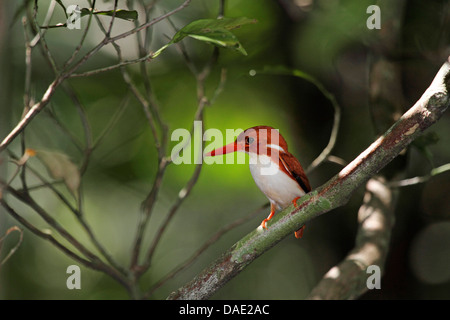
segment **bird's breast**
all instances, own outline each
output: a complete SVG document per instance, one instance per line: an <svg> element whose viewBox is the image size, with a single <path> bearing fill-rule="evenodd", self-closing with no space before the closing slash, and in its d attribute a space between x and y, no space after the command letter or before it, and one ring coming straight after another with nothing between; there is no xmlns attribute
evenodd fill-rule
<svg viewBox="0 0 450 320"><path fill-rule="evenodd" d="M293 199L300 196L303 196L305 193L296 181L279 168L278 162L271 161L270 157L266 155L262 155L250 154L250 171L255 182L261 191L265 194L268 199L278 207L278 209L282 209L290 205Z"/></svg>

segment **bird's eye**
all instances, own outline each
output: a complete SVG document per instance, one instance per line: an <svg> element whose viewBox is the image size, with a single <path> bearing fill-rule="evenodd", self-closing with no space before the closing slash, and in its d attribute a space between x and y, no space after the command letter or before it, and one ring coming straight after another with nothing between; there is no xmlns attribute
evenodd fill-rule
<svg viewBox="0 0 450 320"><path fill-rule="evenodd" d="M250 137L246 137L245 140L246 145L247 144L251 144L254 140L254 138Z"/></svg>

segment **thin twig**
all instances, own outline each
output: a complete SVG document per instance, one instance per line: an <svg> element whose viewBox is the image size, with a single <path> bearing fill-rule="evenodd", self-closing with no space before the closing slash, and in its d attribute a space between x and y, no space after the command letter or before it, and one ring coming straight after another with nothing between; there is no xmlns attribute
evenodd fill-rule
<svg viewBox="0 0 450 320"><path fill-rule="evenodd" d="M55 109L52 103L50 103L48 107L44 110L45 114L49 116L50 119L54 122L58 129L60 129L63 134L67 136L72 144L77 148L80 153L82 153L84 149L84 147L82 143L79 139L64 123L60 121Z"/></svg>
<svg viewBox="0 0 450 320"><path fill-rule="evenodd" d="M180 6L167 13L156 18L132 30L125 32L114 37L106 37L96 46L87 53L77 62L71 68L67 69L56 78L48 87L40 102L34 104L23 118L15 127L3 140L0 144L0 152L2 152L15 138L18 134L22 132L35 116L46 106L53 95L57 87L66 79L70 76L103 47L108 44L124 38L146 28L147 28L157 23L178 12L188 6L191 0L185 0ZM52 65L54 69L57 69L56 65ZM45 51L50 55L50 50ZM49 55L50 61L55 61L50 57Z"/></svg>
<svg viewBox="0 0 450 320"><path fill-rule="evenodd" d="M38 236L50 242L59 249L71 258L76 261L91 269L101 271L109 275L114 279L115 279L131 292L130 287L127 278L122 275L112 268L97 259L93 260L87 260L68 248L53 237L50 233L44 232L35 227L34 225L21 216L6 202L4 198L0 198L0 204L7 210L10 215L25 227Z"/></svg>
<svg viewBox="0 0 450 320"><path fill-rule="evenodd" d="M202 164L197 164L195 168L194 172L185 187L182 188L178 194L178 197L175 202L171 207L163 222L159 228L146 255L144 265L146 270L151 264L151 261L156 248L159 243L169 224L172 220L180 206L190 193L195 185L200 175L202 167Z"/></svg>
<svg viewBox="0 0 450 320"><path fill-rule="evenodd" d="M71 56L64 64L63 70L64 69L65 69L71 64L78 54L82 48L84 43L91 24L93 13L95 6L96 0L93 0L91 5L91 9L89 15L88 21L85 29L83 33L80 41ZM66 27L66 23L62 26Z"/></svg>
<svg viewBox="0 0 450 320"><path fill-rule="evenodd" d="M24 97L24 105L22 115L23 116L29 111L31 103L31 85L32 65L32 61L31 57L32 53L32 47L29 40L27 30L26 31L27 21L25 17L22 19L24 32L25 42L25 74ZM27 191L26 170L26 162L21 167L20 178L21 176L22 187L25 193L29 191ZM25 132L24 131L20 136L21 151L23 155L26 149Z"/></svg>
<svg viewBox="0 0 450 320"><path fill-rule="evenodd" d="M156 18L145 23L138 27L131 30L118 35L114 37L110 38L109 42L114 42L123 38L127 37L151 26L157 23L162 21L180 11L187 7L190 4L191 0L185 0L180 6Z"/></svg>
<svg viewBox="0 0 450 320"><path fill-rule="evenodd" d="M135 64L141 62L147 61L150 59L152 59L153 53L148 53L146 56L139 58L131 60L125 61L121 61L121 62L114 65L109 66L96 69L88 71L81 73L71 73L70 78L82 77L86 77L114 70L128 65Z"/></svg>
<svg viewBox="0 0 450 320"><path fill-rule="evenodd" d="M129 95L126 95L120 104L119 107L112 116L109 121L107 125L105 125L102 131L98 135L93 143L92 147L92 151L93 151L99 146L101 142L118 122L125 111L129 104Z"/></svg>
<svg viewBox="0 0 450 320"><path fill-rule="evenodd" d="M7 230L4 236L0 237L0 253L2 248L3 242L6 238L12 232L16 231L19 232L19 239L15 246L11 249L10 250L8 254L0 262L0 267L6 263L17 250L19 248L23 241L23 230L16 226L13 226Z"/></svg>
<svg viewBox="0 0 450 320"><path fill-rule="evenodd" d="M117 8L118 0L114 0L114 5L112 17L110 21L110 23L108 29L106 33L106 37L110 37L113 25L115 19L116 13Z"/></svg>
<svg viewBox="0 0 450 320"><path fill-rule="evenodd" d="M395 188L409 186L426 182L430 180L433 177L440 174L450 171L450 164L446 164L435 168L433 168L430 173L424 176L419 176L411 178L388 182L387 185L388 187Z"/></svg>
<svg viewBox="0 0 450 320"><path fill-rule="evenodd" d="M88 235L91 241L97 249L102 255L112 266L118 270L123 274L127 274L126 273L125 269L118 264L107 251L99 241L94 234L93 231L79 210L72 205L68 199L55 188L55 186L48 181L38 172L30 166L28 169L34 176L42 182L44 186L50 189L57 197L75 216L85 231ZM18 158L10 151L10 156L14 159ZM18 190L18 194L22 192L22 190ZM10 182L6 185L9 186ZM30 191L30 188L27 190Z"/></svg>
<svg viewBox="0 0 450 320"><path fill-rule="evenodd" d="M199 177L204 163L202 162L197 164L191 177L184 187L179 191L178 196L175 202L169 210L163 222L160 226L146 254L144 263L139 270L139 276L150 267L153 256L159 243L169 224L173 219L176 213L185 199L189 196ZM205 81L211 71L213 66L217 61L219 54L219 49L215 47L210 59L207 62L201 72L195 74L197 85L197 95L198 105L194 119L194 123L197 122L201 124L201 132L203 132L204 123L203 122L203 116L205 107L209 105L210 103L205 93ZM201 150L203 150L204 146L204 142L202 139ZM219 88L223 85L222 80L217 87ZM216 89L216 92L219 91L222 89ZM191 139L187 139L188 143ZM195 130L195 125L192 129Z"/></svg>
<svg viewBox="0 0 450 320"><path fill-rule="evenodd" d="M49 85L40 102L33 105L30 109L11 132L6 136L0 144L0 152L7 148L10 143L19 135L38 113L48 104L56 89L65 79L64 75L60 75Z"/></svg>
<svg viewBox="0 0 450 320"><path fill-rule="evenodd" d="M40 46L41 52L43 56L47 61L55 74L58 76L59 70L49 48L44 36L46 31L45 30L41 30L36 20L37 8L35 7L33 14L27 10L27 15L30 22L30 26L31 30L34 34L34 38L30 41L30 45L33 49L38 43ZM50 6L46 16L50 19L54 8Z"/></svg>
<svg viewBox="0 0 450 320"><path fill-rule="evenodd" d="M137 267L140 261L138 261L142 243L145 229L148 224L149 219L154 206L156 202L156 199L160 189L165 171L167 167L168 163L163 159L159 164L157 170L156 176L154 181L150 192L145 200L142 205L143 211L139 218L138 225L134 242L132 251L131 256L130 268L133 270L142 269Z"/></svg>
<svg viewBox="0 0 450 320"><path fill-rule="evenodd" d="M250 220L254 217L258 215L261 211L265 210L269 207L269 203L267 203L246 216L238 219L226 225L221 228L215 233L199 248L194 252L191 256L161 279L149 289L143 297L144 299L148 299L154 292L168 281L174 277L180 272L185 269L189 266L205 251L212 245L216 242L225 234L235 228L245 223Z"/></svg>
<svg viewBox="0 0 450 320"><path fill-rule="evenodd" d="M84 158L80 167L80 175L83 175L87 169L93 147L93 143L92 130L84 107L75 91L71 85L67 83L63 83L62 87L66 93L71 99L79 115L82 126L84 133L85 140L85 144L83 154L84 152Z"/></svg>
<svg viewBox="0 0 450 320"><path fill-rule="evenodd" d="M29 194L20 193L13 188L9 186L5 186L4 190L5 190L19 200L24 203L31 208L47 223L52 227L64 238L76 248L83 254L87 257L93 261L99 260L98 257L89 250L82 244L63 227L41 207Z"/></svg>
<svg viewBox="0 0 450 320"><path fill-rule="evenodd" d="M145 115L148 121L149 126L152 132L153 137L155 141L155 145L159 155L161 144L160 139L157 130L154 118L150 110L150 105L147 101L140 93L136 85L132 82L131 78L126 70L122 70L122 75L124 80L128 85L131 91L141 105L143 109Z"/></svg>
<svg viewBox="0 0 450 320"><path fill-rule="evenodd" d="M6 202L4 198L0 198L0 204L8 211L11 216L33 233L42 238L50 241L54 245L73 259L81 263L86 266L90 267L95 270L99 270L96 264L82 257L59 242L49 233L41 231L37 228L31 223L21 216Z"/></svg>

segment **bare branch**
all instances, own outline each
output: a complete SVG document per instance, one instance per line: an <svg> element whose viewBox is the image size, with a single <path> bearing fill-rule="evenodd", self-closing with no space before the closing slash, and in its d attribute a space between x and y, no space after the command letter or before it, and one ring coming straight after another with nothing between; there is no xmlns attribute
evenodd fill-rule
<svg viewBox="0 0 450 320"><path fill-rule="evenodd" d="M78 45L75 49L70 58L66 61L64 65L64 69L68 67L73 61L76 57L80 51L83 45L90 27L92 19L93 13L92 15L95 6L96 0L94 0L91 5L91 9L86 27L84 31L80 41ZM65 24L62 26L66 26Z"/></svg>
<svg viewBox="0 0 450 320"><path fill-rule="evenodd" d="M153 57L153 53L150 53L140 58L135 59L126 61L123 61L114 65L109 66L92 70L81 73L73 73L69 76L72 78L81 77L86 77L94 75L113 70L129 65L147 61Z"/></svg>
<svg viewBox="0 0 450 320"><path fill-rule="evenodd" d="M169 12L145 23L140 26L129 31L118 35L109 39L109 42L113 42L129 36L149 27L159 22L164 20L169 17L182 10L190 4L191 0L185 0L180 6Z"/></svg>
<svg viewBox="0 0 450 320"><path fill-rule="evenodd" d="M321 92L331 103L333 107L334 111L334 115L332 128L329 140L326 146L319 155L307 168L305 172L309 173L330 157L336 143L341 119L341 109L334 95L329 92L324 86L317 81L312 81Z"/></svg>
<svg viewBox="0 0 450 320"><path fill-rule="evenodd" d="M170 272L151 287L143 297L147 299L159 288L170 279L176 276L180 272L185 269L190 265L207 249L213 244L219 240L224 234L238 226L243 224L259 214L261 211L265 210L269 207L269 203L267 203L262 206L249 214L245 217L238 219L230 224L226 225L220 229L213 235L193 254L186 261L181 264L176 268Z"/></svg>
<svg viewBox="0 0 450 320"><path fill-rule="evenodd" d="M9 253L2 259L4 260L0 260L0 267L6 263L17 250L20 246L23 241L23 232L19 227L15 226L13 226L7 230L4 236L0 237L0 254L3 245L3 241L5 240L8 235L15 231L19 232L19 239L14 247L10 249Z"/></svg>
<svg viewBox="0 0 450 320"><path fill-rule="evenodd" d="M185 0L181 5L173 10L150 21L136 28L113 37L106 36L101 42L87 53L77 62L72 67L65 70L65 72L59 74L53 82L49 85L40 102L33 105L23 118L16 126L3 140L0 144L0 152L2 152L14 139L18 134L20 134L31 121L48 103L55 92L56 88L66 79L72 75L77 70L87 61L102 48L106 45L133 34L151 26L167 18L188 6L191 0ZM47 48L46 52L50 55L50 50ZM50 61L54 61L51 58Z"/></svg>
<svg viewBox="0 0 450 320"><path fill-rule="evenodd" d="M52 82L47 89L40 102L34 104L12 131L6 136L0 144L0 152L2 152L25 128L40 111L49 103L50 99L53 95L55 93L55 89L64 81L65 77L61 75Z"/></svg>
<svg viewBox="0 0 450 320"><path fill-rule="evenodd" d="M387 185L392 188L409 186L417 184L426 182L431 178L434 176L450 171L450 164L446 164L433 169L432 169L430 173L424 176L419 176L411 178L393 181L390 181Z"/></svg>
<svg viewBox="0 0 450 320"><path fill-rule="evenodd" d="M125 287L131 292L130 286L126 278L114 269L103 263L99 260L87 260L68 248L57 240L50 234L42 231L37 228L31 223L18 214L3 198L0 198L0 203L9 213L9 214L25 227L38 236L50 242L59 249L71 258L85 266L90 268L94 270L102 271L110 276L115 279Z"/></svg>
<svg viewBox="0 0 450 320"><path fill-rule="evenodd" d="M28 170L48 188L52 191L61 202L72 212L83 228L96 248L109 263L123 274L126 274L126 272L112 257L106 250L96 237L93 232L93 231L80 211L75 208L63 194L62 194L49 182L39 173L31 167L28 167ZM2 189L8 187L11 182L10 181L2 187ZM19 190L13 192L16 194L21 194L23 191ZM16 158L10 151L11 157ZM51 223L48 223L52 226L55 226ZM10 191L13 189L7 189ZM27 189L30 191L30 188ZM67 240L70 242L70 239ZM56 221L53 222L56 223Z"/></svg>

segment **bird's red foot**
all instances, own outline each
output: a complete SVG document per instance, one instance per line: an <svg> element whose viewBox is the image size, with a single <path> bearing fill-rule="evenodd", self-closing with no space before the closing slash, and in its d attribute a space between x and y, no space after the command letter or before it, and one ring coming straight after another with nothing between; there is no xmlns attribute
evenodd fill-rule
<svg viewBox="0 0 450 320"><path fill-rule="evenodd" d="M298 239L302 238L305 227L305 225L303 225L300 229L295 232L295 237Z"/></svg>
<svg viewBox="0 0 450 320"><path fill-rule="evenodd" d="M292 202L295 208L297 208L298 204L297 206L297 200L301 198L299 197L301 196L297 197L296 198L292 200Z"/></svg>
<svg viewBox="0 0 450 320"><path fill-rule="evenodd" d="M266 223L272 218L275 212L276 211L272 210L271 211L268 217L261 222L261 226L263 229L267 229Z"/></svg>

